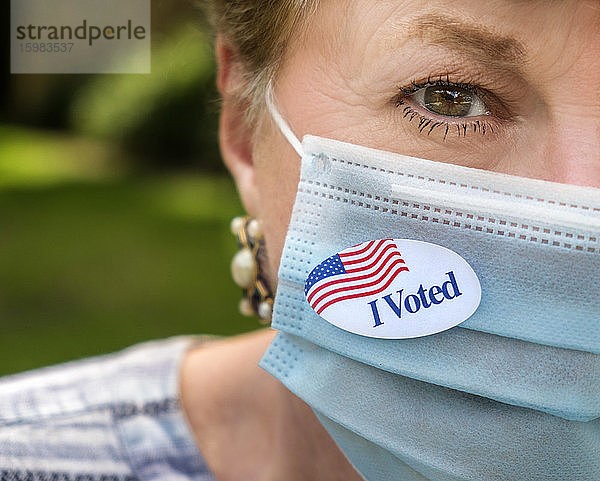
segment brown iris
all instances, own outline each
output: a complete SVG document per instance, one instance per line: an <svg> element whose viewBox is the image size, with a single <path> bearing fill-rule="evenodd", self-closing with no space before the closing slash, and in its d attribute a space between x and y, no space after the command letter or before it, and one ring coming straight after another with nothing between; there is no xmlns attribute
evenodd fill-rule
<svg viewBox="0 0 600 481"><path fill-rule="evenodd" d="M424 94L424 104L426 108L435 113L443 116L458 117L465 117L471 109L473 101L473 94L469 91L460 87L449 87L434 85L426 88Z"/></svg>

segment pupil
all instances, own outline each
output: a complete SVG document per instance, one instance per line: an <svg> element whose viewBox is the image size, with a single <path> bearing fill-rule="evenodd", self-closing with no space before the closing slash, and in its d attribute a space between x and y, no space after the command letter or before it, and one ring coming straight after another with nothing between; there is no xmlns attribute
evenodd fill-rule
<svg viewBox="0 0 600 481"><path fill-rule="evenodd" d="M471 109L472 103L472 94L465 89L458 87L451 88L442 86L431 86L426 88L424 95L424 102L427 109L437 114L444 116L459 117L463 117L467 115Z"/></svg>

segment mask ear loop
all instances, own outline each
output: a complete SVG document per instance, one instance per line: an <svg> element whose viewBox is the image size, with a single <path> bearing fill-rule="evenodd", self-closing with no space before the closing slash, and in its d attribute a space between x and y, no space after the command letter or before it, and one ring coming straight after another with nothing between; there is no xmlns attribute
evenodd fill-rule
<svg viewBox="0 0 600 481"><path fill-rule="evenodd" d="M267 108L277 126L281 132L301 158L303 157L303 153L302 144L293 132L287 121L283 117L280 113L276 105L272 83L270 80L266 90L265 97Z"/></svg>

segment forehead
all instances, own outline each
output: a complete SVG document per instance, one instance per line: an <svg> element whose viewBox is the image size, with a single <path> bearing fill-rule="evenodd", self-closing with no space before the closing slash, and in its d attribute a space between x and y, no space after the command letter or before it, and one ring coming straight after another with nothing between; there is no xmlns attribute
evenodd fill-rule
<svg viewBox="0 0 600 481"><path fill-rule="evenodd" d="M432 47L441 46L486 62L492 66L495 62L501 67L518 67L530 62L544 68L564 69L576 58L584 57L597 62L600 57L600 0L448 0L409 1L403 0L327 0L320 3L317 12L308 23L305 35L297 37L297 41L292 43L292 51L308 53L315 61L319 56L349 69L364 69L364 60L394 55L416 45Z"/></svg>

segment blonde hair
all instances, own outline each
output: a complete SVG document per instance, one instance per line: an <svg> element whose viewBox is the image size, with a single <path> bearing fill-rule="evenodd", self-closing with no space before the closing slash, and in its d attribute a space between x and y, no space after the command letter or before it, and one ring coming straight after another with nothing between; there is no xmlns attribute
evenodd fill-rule
<svg viewBox="0 0 600 481"><path fill-rule="evenodd" d="M298 34L307 18L316 8L317 0L203 0L202 3L212 26L217 33L222 35L237 55L244 79L244 86L237 94L237 100L248 104L248 119L252 120L258 110L263 106L265 90L270 81L274 78L283 59L288 44L293 35Z"/></svg>

